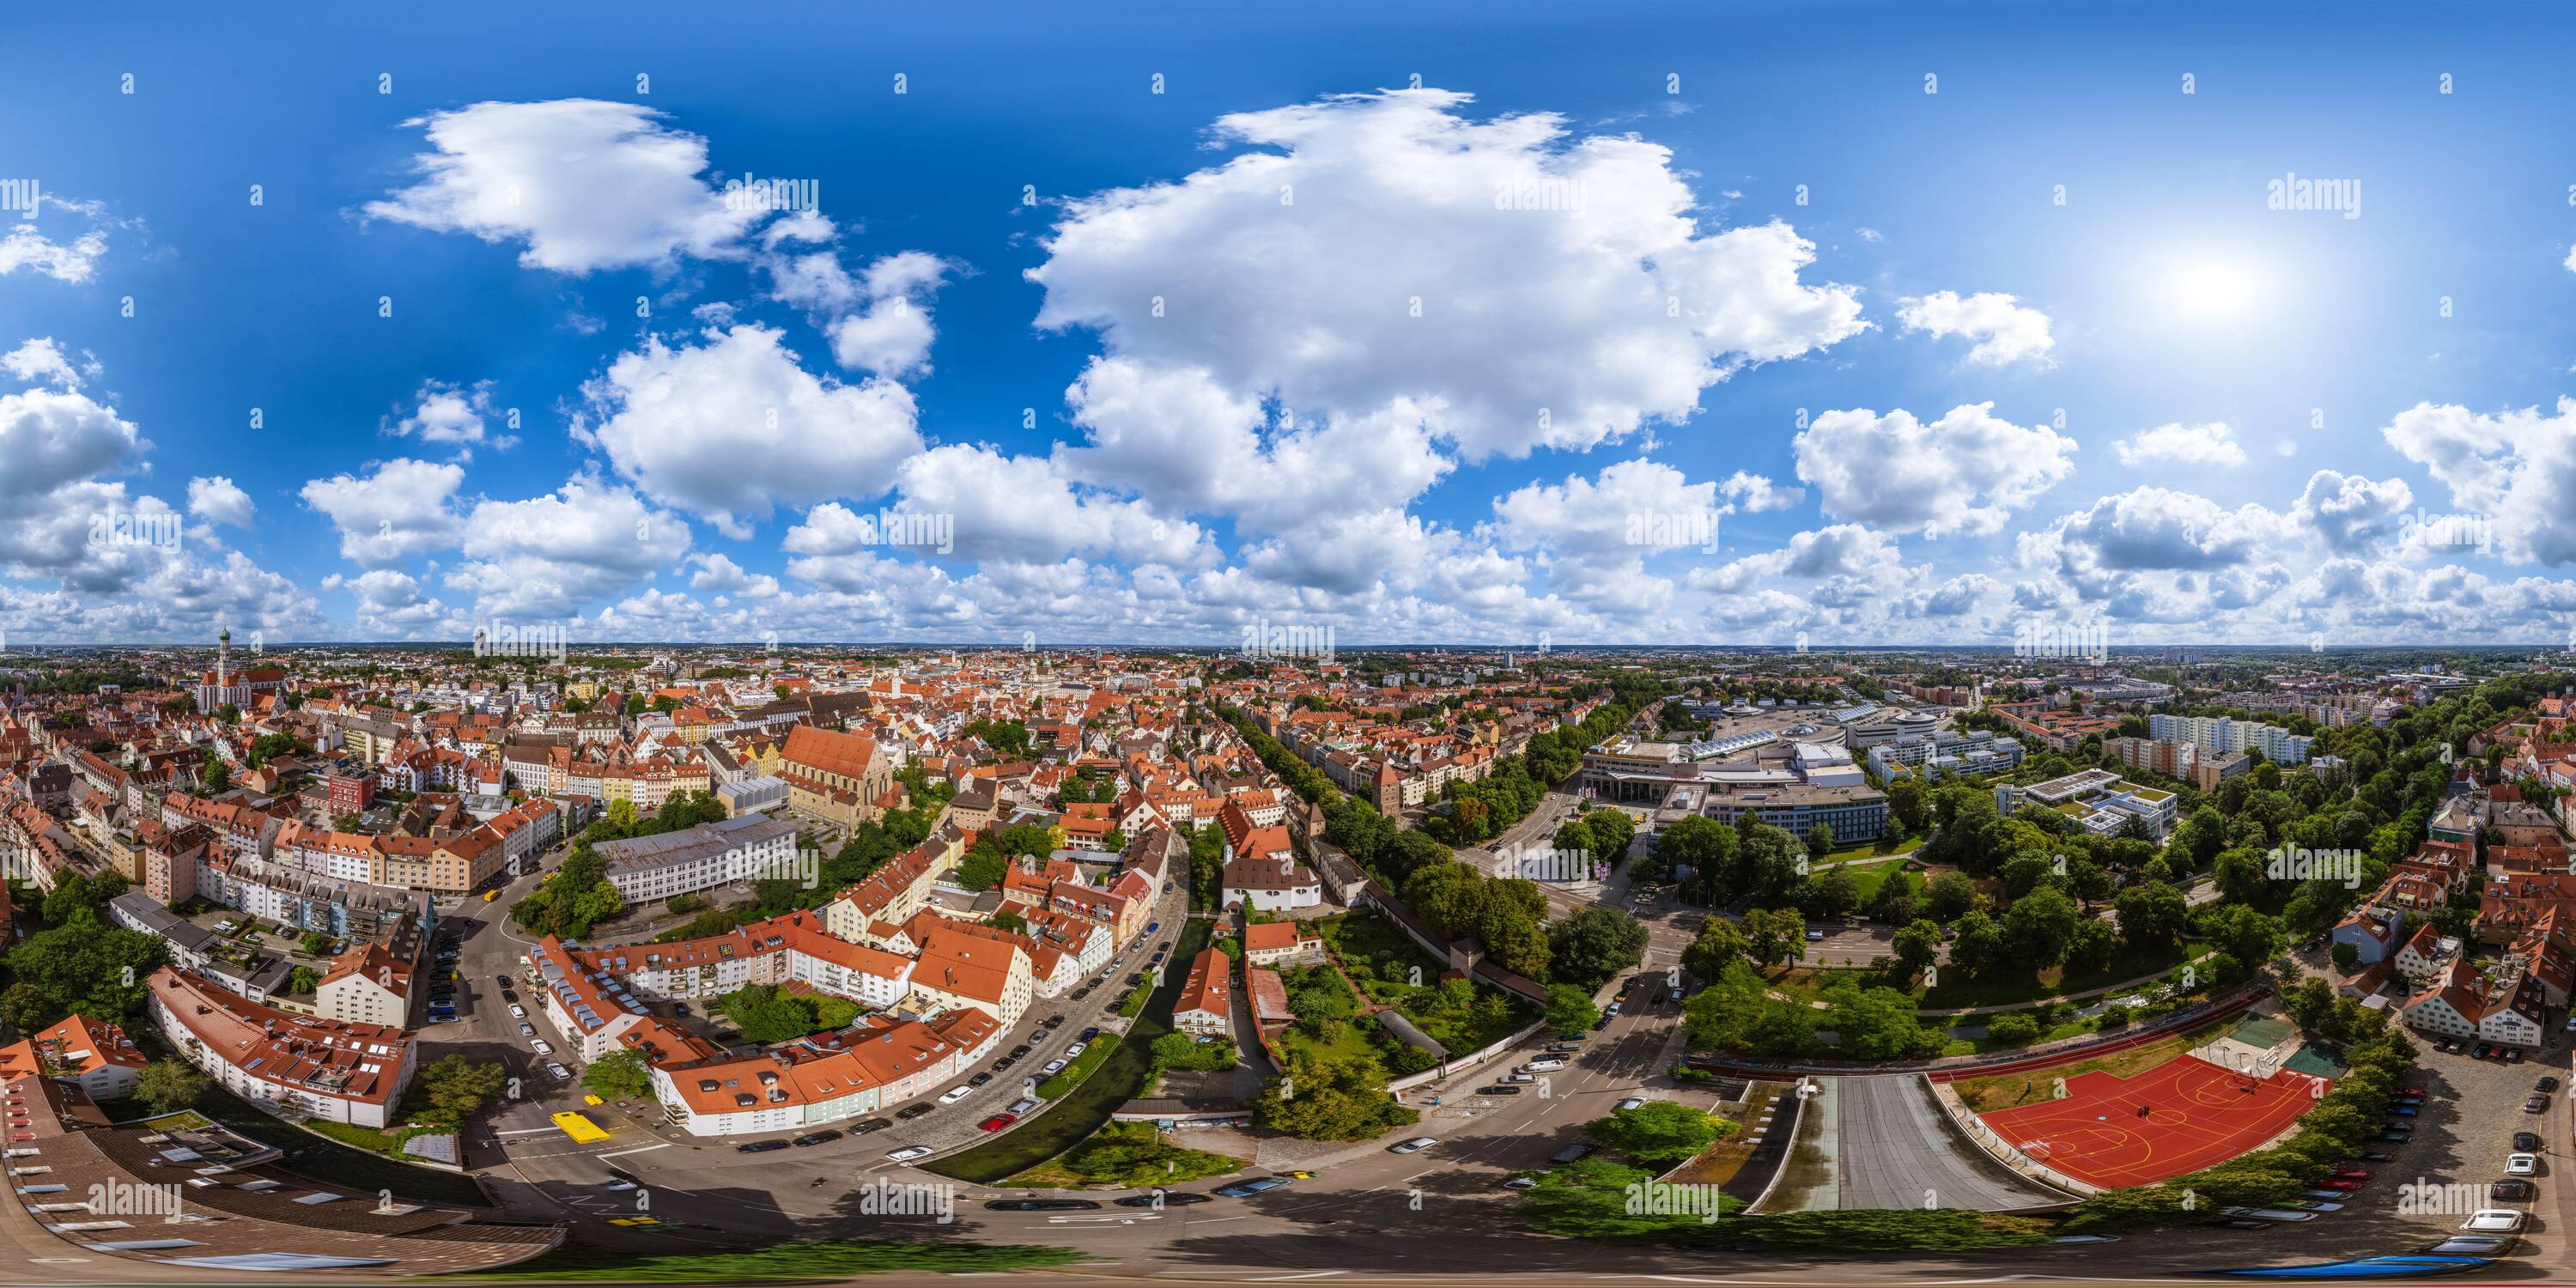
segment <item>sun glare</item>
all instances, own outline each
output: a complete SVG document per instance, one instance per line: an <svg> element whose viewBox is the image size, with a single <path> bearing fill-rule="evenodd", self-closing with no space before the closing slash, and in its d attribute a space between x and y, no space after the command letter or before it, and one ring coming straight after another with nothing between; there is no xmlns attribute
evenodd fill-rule
<svg viewBox="0 0 2576 1288"><path fill-rule="evenodd" d="M2189 258L2175 261L2165 273L2165 285L2172 306L2182 317L2202 321L2238 320L2257 310L2266 298L2269 286L2261 272L2241 261L2222 258Z"/></svg>

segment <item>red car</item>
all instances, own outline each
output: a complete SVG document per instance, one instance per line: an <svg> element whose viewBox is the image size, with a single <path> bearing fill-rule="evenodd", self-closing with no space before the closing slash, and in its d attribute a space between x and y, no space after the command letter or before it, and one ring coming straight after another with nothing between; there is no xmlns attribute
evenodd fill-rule
<svg viewBox="0 0 2576 1288"><path fill-rule="evenodd" d="M2320 1188L2342 1191L2357 1191L2363 1187L2363 1182L2354 1180L2338 1179L2330 1179L2320 1183Z"/></svg>
<svg viewBox="0 0 2576 1288"><path fill-rule="evenodd" d="M2429 1094L2422 1088L2406 1088L2396 1093L2401 1096L2418 1099L2424 1099Z"/></svg>
<svg viewBox="0 0 2576 1288"><path fill-rule="evenodd" d="M2363 1169L2348 1168L2336 1170L2330 1174L2330 1179L2363 1182L2370 1180L2374 1176L2373 1172Z"/></svg>
<svg viewBox="0 0 2576 1288"><path fill-rule="evenodd" d="M986 1119L978 1124L980 1130L987 1132L994 1132L1015 1122L1018 1116L1008 1113L1000 1113Z"/></svg>

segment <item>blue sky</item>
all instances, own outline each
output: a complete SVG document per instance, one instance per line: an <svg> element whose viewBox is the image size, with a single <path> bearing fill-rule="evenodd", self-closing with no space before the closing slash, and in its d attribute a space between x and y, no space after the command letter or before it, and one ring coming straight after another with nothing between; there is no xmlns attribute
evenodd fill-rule
<svg viewBox="0 0 2576 1288"><path fill-rule="evenodd" d="M20 108L0 131L0 179L34 181L35 211L0 214L0 630L19 641L464 638L478 626L566 623L573 638L1233 643L1248 624L1333 625L1341 642L1993 642L2074 629L2125 642L2566 641L2576 600L2576 421L2568 413L2576 199L2549 12L2460 17L2363 6L1627 6L1606 14L1512 6L1302 7L1278 14L1135 5L1109 15L1017 6L967 18L787 7L757 23L699 6L466 6L324 19L33 14L1 57ZM724 190L745 177L811 182L812 210L757 210Z"/></svg>

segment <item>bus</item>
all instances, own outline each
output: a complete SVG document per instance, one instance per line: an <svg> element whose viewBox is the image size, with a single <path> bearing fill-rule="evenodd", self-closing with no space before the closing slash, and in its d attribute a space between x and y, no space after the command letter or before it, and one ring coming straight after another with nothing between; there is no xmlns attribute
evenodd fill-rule
<svg viewBox="0 0 2576 1288"><path fill-rule="evenodd" d="M576 1143L592 1143L610 1139L610 1133L596 1125L580 1113L567 1111L552 1114L552 1122Z"/></svg>

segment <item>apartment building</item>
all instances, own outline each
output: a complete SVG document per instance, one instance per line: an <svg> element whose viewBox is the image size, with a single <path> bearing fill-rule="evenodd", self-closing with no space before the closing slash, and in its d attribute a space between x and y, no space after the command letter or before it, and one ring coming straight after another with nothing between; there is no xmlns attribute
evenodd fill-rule
<svg viewBox="0 0 2576 1288"><path fill-rule="evenodd" d="M274 1115L313 1117L376 1129L391 1126L402 1095L416 1071L417 1046L400 1028L301 1016L255 1003L172 967L161 967L148 979L148 1010L173 1048L230 1092Z"/></svg>

